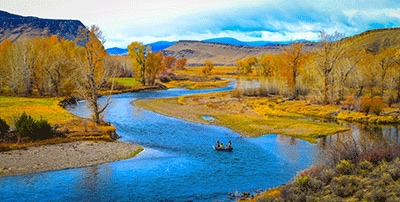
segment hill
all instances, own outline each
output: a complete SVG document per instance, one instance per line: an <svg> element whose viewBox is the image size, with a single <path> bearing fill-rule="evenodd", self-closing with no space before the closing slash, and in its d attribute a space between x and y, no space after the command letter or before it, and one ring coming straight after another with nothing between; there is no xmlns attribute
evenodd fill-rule
<svg viewBox="0 0 400 202"><path fill-rule="evenodd" d="M283 45L291 43L289 42L281 42L263 41L241 41L234 38L228 37L223 37L221 38L215 38L211 39L203 40L203 42L208 42L225 44L237 46L254 46L258 47L269 46Z"/></svg>
<svg viewBox="0 0 400 202"><path fill-rule="evenodd" d="M208 42L196 41L182 40L171 46L163 50L164 55L168 55L173 56L176 58L187 58L187 65L192 66L203 65L205 60L209 60L213 61L214 65L236 65L236 61L250 56L256 56L258 57L264 54L276 54L280 53L283 47L282 45L261 47L247 46L237 46L225 44Z"/></svg>
<svg viewBox="0 0 400 202"><path fill-rule="evenodd" d="M375 52L379 52L382 48L395 46L399 46L400 44L400 28L390 28L388 29L383 29L369 30L359 34L349 37L343 39L342 41L346 43L346 46L354 48L358 50L366 49L367 51L377 53Z"/></svg>
<svg viewBox="0 0 400 202"><path fill-rule="evenodd" d="M236 61L250 56L256 56L258 57L264 54L279 54L283 46L252 47L250 46L237 46L225 44L197 41L188 41L179 41L175 44L163 50L164 55L170 55L176 58L187 58L187 65L191 66L204 65L204 60L209 60L213 61L214 65L236 65Z"/></svg>
<svg viewBox="0 0 400 202"><path fill-rule="evenodd" d="M44 37L53 35L70 40L75 40L80 30L85 28L84 24L77 20L65 20L45 19L34 17L26 17L8 13L0 10L0 42L6 39L13 41L17 40L24 37L30 38L35 37Z"/></svg>

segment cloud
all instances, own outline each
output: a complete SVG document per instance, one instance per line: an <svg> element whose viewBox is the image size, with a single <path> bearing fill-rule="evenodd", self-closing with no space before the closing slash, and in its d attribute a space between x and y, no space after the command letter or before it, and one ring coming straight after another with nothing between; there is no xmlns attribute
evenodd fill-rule
<svg viewBox="0 0 400 202"><path fill-rule="evenodd" d="M118 46L125 47L132 41L141 41L145 43L149 43L161 40L174 41L181 39L189 39L200 40L217 37L234 37L240 40L250 41L259 40L267 40L271 41L304 39L317 40L319 31L323 30L329 33L337 31L350 36L371 29L391 27L400 27L400 1L392 0L382 0L378 2L374 0L326 0L322 1L308 0L299 1L295 0L217 0L145 0L101 0L93 1L71 0L67 2L62 0L54 0L50 2L46 0L36 0L34 4L29 0L1 0L0 8L17 14L51 18L78 19L88 26L94 24L99 25L107 39L106 47Z"/></svg>

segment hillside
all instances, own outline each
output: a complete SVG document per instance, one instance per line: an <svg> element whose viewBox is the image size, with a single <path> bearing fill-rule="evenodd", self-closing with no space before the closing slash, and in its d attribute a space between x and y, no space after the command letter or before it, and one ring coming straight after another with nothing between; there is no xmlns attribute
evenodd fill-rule
<svg viewBox="0 0 400 202"><path fill-rule="evenodd" d="M390 29L383 29L369 30L360 34L345 38L343 40L347 45L349 47L356 48L354 49L359 50L366 49L367 51L374 52L374 53L380 51L382 48L387 47L397 46L400 45L400 28L392 28Z"/></svg>
<svg viewBox="0 0 400 202"><path fill-rule="evenodd" d="M250 56L256 56L258 57L264 54L279 54L284 46L272 46L262 47L240 46L236 46L218 43L205 42L197 41L184 41L180 41L173 45L163 50L164 55L173 56L177 58L186 58L188 66L203 65L205 60L209 60L213 61L214 65L236 65L236 61Z"/></svg>
<svg viewBox="0 0 400 202"><path fill-rule="evenodd" d="M6 39L13 41L25 37L29 38L36 37L44 37L54 35L70 40L75 40L78 34L80 29L85 28L82 22L75 20L63 20L45 19L34 17L27 17L11 14L4 11L0 11L0 42Z"/></svg>

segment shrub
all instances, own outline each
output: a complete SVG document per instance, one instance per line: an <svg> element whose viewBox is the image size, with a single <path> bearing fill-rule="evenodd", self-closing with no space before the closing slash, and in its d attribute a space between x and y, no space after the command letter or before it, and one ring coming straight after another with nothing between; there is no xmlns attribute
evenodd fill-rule
<svg viewBox="0 0 400 202"><path fill-rule="evenodd" d="M361 180L362 179L357 176L349 175L340 175L342 176L335 177L332 179L331 186L333 193L334 193L338 196L343 197L347 197L352 195L358 190L363 187L359 187L362 185Z"/></svg>
<svg viewBox="0 0 400 202"><path fill-rule="evenodd" d="M383 98L381 97L374 97L366 96L361 99L360 108L361 106L361 111L366 113L367 114L371 112L377 115L379 115L383 110L385 106L385 103Z"/></svg>
<svg viewBox="0 0 400 202"><path fill-rule="evenodd" d="M39 140L44 139L48 139L53 137L52 129L50 124L45 120L38 120L40 121L36 121L34 130L35 129L34 133L36 137L34 138Z"/></svg>
<svg viewBox="0 0 400 202"><path fill-rule="evenodd" d="M338 173L339 174L343 175L347 175L352 174L353 171L355 166L348 160L341 160L339 164L337 164L336 169Z"/></svg>
<svg viewBox="0 0 400 202"><path fill-rule="evenodd" d="M29 115L28 115L24 112L19 118L16 122L15 126L17 131L21 136L22 137L27 137L33 140L40 140L47 139L53 137L52 129L50 124L45 120L42 120L36 121Z"/></svg>
<svg viewBox="0 0 400 202"><path fill-rule="evenodd" d="M35 123L34 119L29 115L27 115L24 111L23 113L16 122L15 125L17 131L21 136L22 137L27 137L31 138L34 137Z"/></svg>
<svg viewBox="0 0 400 202"><path fill-rule="evenodd" d="M0 138L4 137L9 130L10 128L8 124L7 125L6 121L0 118Z"/></svg>

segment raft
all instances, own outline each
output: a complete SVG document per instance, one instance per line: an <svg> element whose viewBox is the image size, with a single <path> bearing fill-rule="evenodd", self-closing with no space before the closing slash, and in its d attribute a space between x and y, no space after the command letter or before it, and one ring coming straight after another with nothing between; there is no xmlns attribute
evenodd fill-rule
<svg viewBox="0 0 400 202"><path fill-rule="evenodd" d="M218 151L223 151L232 152L233 151L233 147L219 148L218 148L215 146L213 146L214 149Z"/></svg>

